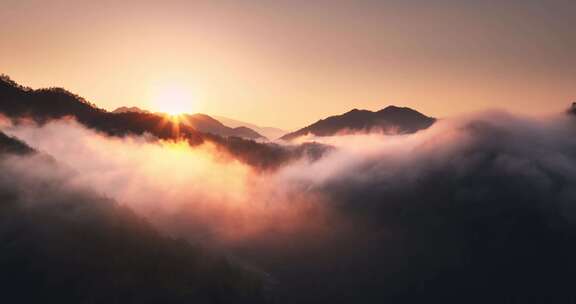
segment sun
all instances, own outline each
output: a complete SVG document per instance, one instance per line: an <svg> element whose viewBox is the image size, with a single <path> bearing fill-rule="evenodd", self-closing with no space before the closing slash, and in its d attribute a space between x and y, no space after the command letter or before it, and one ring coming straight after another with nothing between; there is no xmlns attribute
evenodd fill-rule
<svg viewBox="0 0 576 304"><path fill-rule="evenodd" d="M154 108L163 113L165 113L171 116L178 116L187 113L193 112L194 108L194 100L190 91L190 90L185 87L177 86L168 86L160 89L155 95L152 100Z"/></svg>

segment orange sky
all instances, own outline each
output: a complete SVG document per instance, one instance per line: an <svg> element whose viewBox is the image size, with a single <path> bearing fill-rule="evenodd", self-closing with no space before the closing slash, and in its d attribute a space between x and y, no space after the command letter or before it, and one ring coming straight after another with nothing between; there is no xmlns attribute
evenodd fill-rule
<svg viewBox="0 0 576 304"><path fill-rule="evenodd" d="M160 111L158 96L170 96L174 90L183 91L190 102L190 111L226 116L263 125L294 129L329 115L345 112L353 108L380 109L389 104L406 105L431 115L442 117L475 110L496 107L527 113L560 111L576 98L576 1L561 0L541 1L534 0L484 1L460 0L355 0L316 0L154 1L11 0L3 0L0 12L0 70L22 84L34 87L62 86L107 109L133 105Z"/></svg>

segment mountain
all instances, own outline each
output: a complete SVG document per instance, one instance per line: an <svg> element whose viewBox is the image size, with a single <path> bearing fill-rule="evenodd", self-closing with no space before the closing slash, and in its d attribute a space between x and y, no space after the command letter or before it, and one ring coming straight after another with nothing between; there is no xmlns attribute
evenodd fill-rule
<svg viewBox="0 0 576 304"><path fill-rule="evenodd" d="M210 116L203 114L185 114L181 116L181 122L201 132L214 134L225 137L233 136L248 139L267 139L266 137L247 127L230 127L217 120ZM114 110L112 113L150 113L149 111L143 110L134 106L132 107L120 107ZM157 113L157 115L164 115L161 113Z"/></svg>
<svg viewBox="0 0 576 304"><path fill-rule="evenodd" d="M341 115L333 116L320 120L313 124L294 132L285 135L280 139L287 140L292 140L298 137L310 134L316 136L331 136L343 132L365 132L378 131L388 133L395 133L406 134L413 133L431 126L436 120L412 109L405 107L389 106L377 112L354 109Z"/></svg>
<svg viewBox="0 0 576 304"><path fill-rule="evenodd" d="M150 113L149 111L145 110L139 108L134 106L132 107L128 107L122 106L111 112L114 113L127 113L131 112L140 113Z"/></svg>
<svg viewBox="0 0 576 304"><path fill-rule="evenodd" d="M213 115L211 116L215 118L227 126L235 128L238 127L246 127L256 131L269 139L277 139L284 135L288 133L288 131L273 127L263 127L249 123L229 118L221 116Z"/></svg>
<svg viewBox="0 0 576 304"><path fill-rule="evenodd" d="M114 113L101 109L81 97L62 88L54 88L34 89L20 85L5 75L0 75L0 113L14 120L25 118L31 119L41 124L56 119L71 117L86 127L113 136L139 135L150 134L160 139L185 140L191 145L198 145L208 141L214 144L222 151L226 152L243 162L257 169L264 170L274 169L286 162L306 156L314 158L319 157L322 153L331 148L320 144L308 144L291 147L285 147L281 145L272 143L260 143L248 139L232 136L221 136L213 133L200 131L180 120L173 120L162 114L132 112ZM200 116L195 118L198 127L201 121L206 123L202 126L214 126L218 124L204 117ZM256 136L248 130L241 128L235 131L228 131L249 136Z"/></svg>
<svg viewBox="0 0 576 304"><path fill-rule="evenodd" d="M0 155L10 154L23 155L30 154L36 151L30 147L25 143L16 138L7 135L0 131Z"/></svg>
<svg viewBox="0 0 576 304"><path fill-rule="evenodd" d="M203 114L184 114L183 117L182 122L187 125L201 132L210 133L226 137L233 136L248 139L268 139L257 132L247 127L242 126L233 128L227 126L221 122L207 115Z"/></svg>

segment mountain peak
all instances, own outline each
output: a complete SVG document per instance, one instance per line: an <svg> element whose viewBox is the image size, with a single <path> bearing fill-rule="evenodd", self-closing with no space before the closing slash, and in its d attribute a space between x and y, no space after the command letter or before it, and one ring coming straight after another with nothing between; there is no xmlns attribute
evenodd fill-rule
<svg viewBox="0 0 576 304"><path fill-rule="evenodd" d="M122 106L111 112L114 113L149 113L149 111L141 109L135 106L129 107Z"/></svg>
<svg viewBox="0 0 576 304"><path fill-rule="evenodd" d="M292 133L285 135L280 139L289 140L309 134L316 136L331 136L339 133L343 131L352 132L369 132L373 130L382 130L380 131L393 130L402 134L413 133L419 130L427 128L435 122L436 120L410 108L391 105L377 112L366 110L353 109L343 114L329 117L321 120L309 126Z"/></svg>
<svg viewBox="0 0 576 304"><path fill-rule="evenodd" d="M400 110L412 110L411 108L405 107L401 107L393 105L390 105L381 110L379 111L383 111Z"/></svg>
<svg viewBox="0 0 576 304"><path fill-rule="evenodd" d="M350 115L360 115L368 113L372 113L371 111L367 110L354 108L354 109L351 110L339 116Z"/></svg>
<svg viewBox="0 0 576 304"><path fill-rule="evenodd" d="M393 105L390 105L378 111L378 113L417 113L421 114L421 113L411 108L407 107L401 107Z"/></svg>
<svg viewBox="0 0 576 304"><path fill-rule="evenodd" d="M392 112L409 111L414 111L413 109L406 107L399 107L394 105L390 105L379 111L377 112Z"/></svg>

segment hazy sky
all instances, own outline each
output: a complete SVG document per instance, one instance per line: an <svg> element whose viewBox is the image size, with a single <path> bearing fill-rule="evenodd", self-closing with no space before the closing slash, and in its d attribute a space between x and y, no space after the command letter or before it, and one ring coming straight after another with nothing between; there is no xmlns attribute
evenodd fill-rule
<svg viewBox="0 0 576 304"><path fill-rule="evenodd" d="M495 107L530 113L560 111L576 98L576 0L484 0L480 1L452 0L367 0L345 1L310 0L162 1L0 0L0 70L22 84L34 87L62 86L107 109L134 105L158 111L158 100L174 91L183 92L191 99L190 111L222 115L255 123L292 129L303 126L328 115L344 112L354 108L379 109L389 104L406 105L431 115L442 117L475 110Z"/></svg>

